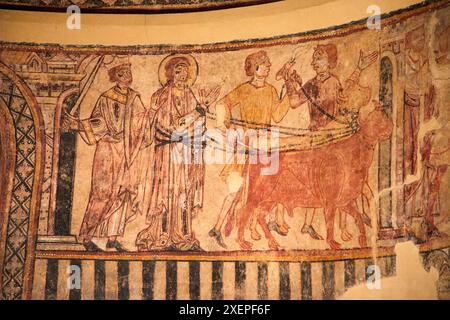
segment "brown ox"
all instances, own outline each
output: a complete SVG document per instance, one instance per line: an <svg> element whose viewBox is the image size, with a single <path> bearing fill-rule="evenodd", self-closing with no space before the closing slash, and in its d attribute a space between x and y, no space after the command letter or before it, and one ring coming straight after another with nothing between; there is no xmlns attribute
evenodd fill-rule
<svg viewBox="0 0 450 320"><path fill-rule="evenodd" d="M258 223L262 228L272 250L277 250L279 246L269 229L266 220L266 216L275 204L282 203L292 215L293 208L324 208L327 231L327 241L331 248L336 250L340 248L340 244L334 240L334 221L336 209L340 209L354 217L360 233L359 241L360 247L367 247L367 242L364 224L361 214L356 206L356 199L361 195L363 187L368 175L368 171L373 159L374 150L378 141L386 139L391 135L393 125L383 112L377 103L376 108L369 114L366 120L361 121L359 131L350 138L313 150L299 151L280 153L279 164L279 170L276 175L266 176L260 175L261 165L250 165L248 198L245 206L241 209L237 240L242 249L251 249L252 244L244 239L244 230L253 211L258 208Z"/></svg>

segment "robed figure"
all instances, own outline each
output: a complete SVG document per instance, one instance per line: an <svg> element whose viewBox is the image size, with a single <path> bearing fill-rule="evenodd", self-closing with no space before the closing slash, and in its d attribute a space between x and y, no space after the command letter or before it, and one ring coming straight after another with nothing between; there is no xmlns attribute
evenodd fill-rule
<svg viewBox="0 0 450 320"><path fill-rule="evenodd" d="M146 218L147 227L138 234L136 242L139 251L166 250L201 250L200 245L192 229L192 219L203 206L204 173L203 152L203 138L206 108L211 103L217 98L219 92L213 90L201 97L201 101L197 100L191 88L197 77L198 67L194 58L189 55L170 55L163 60L160 66L159 76L162 87L154 93L151 99L151 108L153 116L151 129L153 140L153 166L148 175L150 192L145 196L149 202Z"/></svg>
<svg viewBox="0 0 450 320"><path fill-rule="evenodd" d="M142 181L143 159L144 154L140 151L145 148L150 141L148 137L148 121L147 110L144 106L138 93L130 87L132 80L131 66L127 59L117 57L108 65L110 81L116 83L113 87L101 94L97 101L89 118L82 120L66 115L65 122L67 127L78 132L87 144L96 146L92 169L92 179L88 205L82 223L78 238L88 251L97 251L102 250L92 241L93 237L108 238L106 249L114 249L118 251L126 251L116 238L124 235L126 225L142 210L142 202L139 198L139 186Z"/></svg>

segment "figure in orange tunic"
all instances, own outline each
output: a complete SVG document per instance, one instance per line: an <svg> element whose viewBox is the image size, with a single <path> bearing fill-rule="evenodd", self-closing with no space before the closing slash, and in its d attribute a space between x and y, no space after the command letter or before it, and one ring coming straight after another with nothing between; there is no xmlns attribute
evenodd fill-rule
<svg viewBox="0 0 450 320"><path fill-rule="evenodd" d="M222 124L217 124L225 129L232 127L229 121L233 112L239 114L235 117L239 122L241 127L245 132L252 128L256 124L265 128L270 128L272 120L277 123L283 119L292 105L296 102L291 101L293 89L289 84L287 87L287 95L280 99L276 89L266 81L270 71L271 65L270 59L265 51L261 50L250 55L246 58L245 65L245 69L246 73L251 79L235 88L217 103L216 109L218 114L220 109L224 109L226 114L225 118L228 119ZM209 235L214 238L223 247L227 248L220 231L226 218L230 218L230 222L227 226L226 234L228 235L231 231L235 211L245 202L246 192L246 181L248 178L248 169L249 165L248 160L243 163L235 163L226 165L221 173L221 178L227 182L230 191L223 203L217 222L214 227L210 230ZM277 214L277 228L280 233L287 234L288 227L283 218L283 211L279 210ZM261 237L256 229L257 222L255 218L251 223L252 238L257 240ZM243 217L235 217L240 220Z"/></svg>

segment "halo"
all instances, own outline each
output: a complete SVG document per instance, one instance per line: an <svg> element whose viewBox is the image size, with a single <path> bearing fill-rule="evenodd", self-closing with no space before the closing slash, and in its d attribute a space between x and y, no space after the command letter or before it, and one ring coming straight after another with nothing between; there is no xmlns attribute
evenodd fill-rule
<svg viewBox="0 0 450 320"><path fill-rule="evenodd" d="M188 85L191 86L194 84L197 78L198 72L198 66L197 62L194 57L189 54L172 54L164 58L160 64L158 72L159 80L159 81L162 86L166 85L168 80L166 76L165 69L166 66L168 62L174 58L178 58L182 57L188 60L189 64L188 71L189 75L188 80Z"/></svg>

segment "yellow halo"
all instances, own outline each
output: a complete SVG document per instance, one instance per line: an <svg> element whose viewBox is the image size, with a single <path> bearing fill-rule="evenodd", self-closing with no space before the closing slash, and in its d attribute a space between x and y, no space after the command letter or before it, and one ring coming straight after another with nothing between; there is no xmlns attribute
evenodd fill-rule
<svg viewBox="0 0 450 320"><path fill-rule="evenodd" d="M165 69L167 64L170 61L175 58L182 58L180 57L187 59L189 63L188 70L189 75L188 78L188 85L191 86L194 84L197 78L198 72L198 64L194 57L189 54L171 54L163 59L160 64L158 72L159 80L160 84L163 86L167 85L168 80Z"/></svg>

